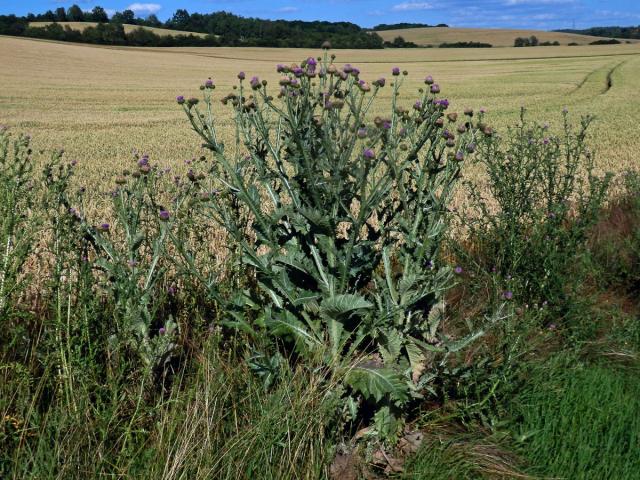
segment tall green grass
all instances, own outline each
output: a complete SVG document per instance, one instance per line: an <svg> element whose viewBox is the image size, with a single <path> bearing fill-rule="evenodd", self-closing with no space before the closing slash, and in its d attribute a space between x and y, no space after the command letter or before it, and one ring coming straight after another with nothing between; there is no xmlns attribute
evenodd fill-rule
<svg viewBox="0 0 640 480"><path fill-rule="evenodd" d="M628 369L616 370L597 365L576 366L569 362L563 362L553 366L545 365L531 378L528 386L512 403L512 412L517 418L516 432L521 442L520 450L531 466L529 473L543 477L562 478L580 480L628 480L640 478L640 384L637 380L637 372Z"/></svg>

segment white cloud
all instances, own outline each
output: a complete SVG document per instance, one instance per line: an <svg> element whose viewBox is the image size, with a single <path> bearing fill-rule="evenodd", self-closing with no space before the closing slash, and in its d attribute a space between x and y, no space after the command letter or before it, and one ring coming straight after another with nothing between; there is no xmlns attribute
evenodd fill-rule
<svg viewBox="0 0 640 480"><path fill-rule="evenodd" d="M133 3L126 8L131 10L137 14L144 14L148 15L156 13L163 7L159 4L151 3Z"/></svg>
<svg viewBox="0 0 640 480"><path fill-rule="evenodd" d="M108 17L112 17L116 12L116 11L117 10L113 9L106 8L105 11L108 16Z"/></svg>
<svg viewBox="0 0 640 480"><path fill-rule="evenodd" d="M290 6L286 6L284 7L280 8L276 11L278 12L283 13L291 13L299 11L299 9L298 7Z"/></svg>
<svg viewBox="0 0 640 480"><path fill-rule="evenodd" d="M433 5L429 3L425 2L402 2L404 3L397 4L392 7L392 11L406 11L425 10L432 9Z"/></svg>

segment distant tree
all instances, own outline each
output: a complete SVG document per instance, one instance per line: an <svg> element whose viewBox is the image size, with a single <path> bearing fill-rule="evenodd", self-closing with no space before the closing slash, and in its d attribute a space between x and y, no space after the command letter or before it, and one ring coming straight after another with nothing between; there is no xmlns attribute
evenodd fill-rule
<svg viewBox="0 0 640 480"><path fill-rule="evenodd" d="M146 18L145 23L145 25L152 27L161 27L162 23L155 14L151 14Z"/></svg>
<svg viewBox="0 0 640 480"><path fill-rule="evenodd" d="M532 46L534 47L539 45L539 41L537 37L534 35L533 34L530 38L530 46Z"/></svg>
<svg viewBox="0 0 640 480"><path fill-rule="evenodd" d="M180 30L188 30L190 21L190 15L186 9L177 9L170 21L172 28Z"/></svg>
<svg viewBox="0 0 640 480"><path fill-rule="evenodd" d="M67 21L66 12L64 8L65 7L58 7L55 11L55 21L62 22Z"/></svg>
<svg viewBox="0 0 640 480"><path fill-rule="evenodd" d="M123 19L122 23L127 24L135 24L135 14L132 10L128 9L122 12L122 19Z"/></svg>
<svg viewBox="0 0 640 480"><path fill-rule="evenodd" d="M84 13L78 5L74 4L67 10L67 12L66 16L68 21L76 22L80 22L84 21Z"/></svg>
<svg viewBox="0 0 640 480"><path fill-rule="evenodd" d="M108 16L106 12L103 8L99 6L95 6L92 10L91 14L92 20L92 21L100 23L105 23L109 21L109 20Z"/></svg>
<svg viewBox="0 0 640 480"><path fill-rule="evenodd" d="M55 21L56 19L56 15L53 11L49 10L47 10L43 15L39 16L42 21Z"/></svg>

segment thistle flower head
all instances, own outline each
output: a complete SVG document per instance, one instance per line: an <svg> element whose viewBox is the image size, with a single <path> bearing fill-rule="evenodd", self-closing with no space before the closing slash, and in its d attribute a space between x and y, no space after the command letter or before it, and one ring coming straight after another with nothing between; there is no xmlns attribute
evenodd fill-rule
<svg viewBox="0 0 640 480"><path fill-rule="evenodd" d="M177 103L180 105L184 104L185 102L185 97L182 95L178 95L176 98Z"/></svg>
<svg viewBox="0 0 640 480"><path fill-rule="evenodd" d="M363 157L370 160L375 158L375 153L372 149L368 149L368 148L363 150Z"/></svg>
<svg viewBox="0 0 640 480"><path fill-rule="evenodd" d="M395 76L399 76L400 74L400 68L398 67L393 67L392 70L392 75Z"/></svg>
<svg viewBox="0 0 640 480"><path fill-rule="evenodd" d="M98 231L104 232L108 232L110 229L110 224L108 223L101 223L97 228Z"/></svg>
<svg viewBox="0 0 640 480"><path fill-rule="evenodd" d="M385 78L383 77L381 77L373 82L373 85L379 87L384 87L386 82Z"/></svg>
<svg viewBox="0 0 640 480"><path fill-rule="evenodd" d="M432 85L434 82L434 80L432 76L431 75L427 75L429 76L425 77L424 83L428 85Z"/></svg>
<svg viewBox="0 0 640 480"><path fill-rule="evenodd" d="M209 78L205 81L204 85L206 89L207 88L210 89L214 87L214 83L212 79L210 78Z"/></svg>
<svg viewBox="0 0 640 480"><path fill-rule="evenodd" d="M440 88L438 84L432 84L430 88L430 92L435 94L440 93Z"/></svg>
<svg viewBox="0 0 640 480"><path fill-rule="evenodd" d="M243 80L247 77L246 76L245 72L241 71L237 74L237 78L242 81Z"/></svg>
<svg viewBox="0 0 640 480"><path fill-rule="evenodd" d="M256 76L255 76L251 78L250 83L252 89L255 90L259 89L261 85L261 83L258 77Z"/></svg>
<svg viewBox="0 0 640 480"><path fill-rule="evenodd" d="M170 217L170 213L169 212L165 210L162 210L159 212L159 216L160 220L164 221L168 221Z"/></svg>

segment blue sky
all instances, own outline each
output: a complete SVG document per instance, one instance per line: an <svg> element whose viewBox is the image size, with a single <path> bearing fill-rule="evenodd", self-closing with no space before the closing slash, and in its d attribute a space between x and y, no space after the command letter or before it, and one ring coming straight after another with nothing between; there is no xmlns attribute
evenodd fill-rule
<svg viewBox="0 0 640 480"><path fill-rule="evenodd" d="M161 20L168 19L177 8L185 8L190 12L210 12L224 10L245 16L275 19L279 18L288 19L350 21L366 27L381 23L416 22L432 24L443 23L459 27L531 28L547 30L563 28L615 25L640 25L640 0L441 0L271 0L265 1L233 0L80 0L76 2L59 0L0 0L0 13L24 14L28 12L42 12L62 6L66 8L75 2L87 11L97 4L110 11L132 9L142 17L154 12Z"/></svg>

